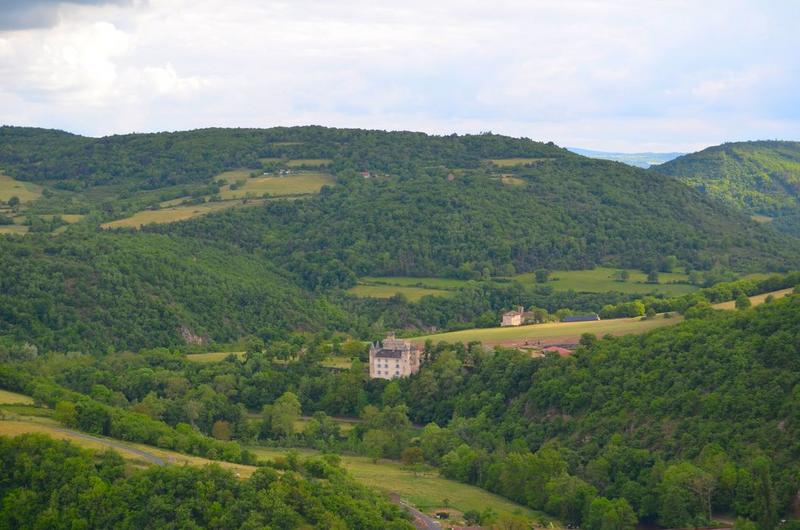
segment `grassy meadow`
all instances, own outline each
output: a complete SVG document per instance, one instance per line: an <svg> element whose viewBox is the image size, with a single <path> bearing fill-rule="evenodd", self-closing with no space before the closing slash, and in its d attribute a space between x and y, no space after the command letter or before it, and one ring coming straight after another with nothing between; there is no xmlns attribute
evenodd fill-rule
<svg viewBox="0 0 800 530"><path fill-rule="evenodd" d="M584 322L558 322L511 327L479 328L429 335L410 339L415 342L423 342L427 340L451 342L462 342L479 341L488 345L504 344L522 341L536 341L543 340L551 342L555 339L578 339L582 333L592 333L600 337L609 334L613 335L640 334L656 328L672 325L681 321L682 317L675 315L671 318L664 318L660 316L652 319L644 320L640 317L613 319Z"/></svg>
<svg viewBox="0 0 800 530"><path fill-rule="evenodd" d="M698 287L683 283L670 283L673 282L684 282L688 280L687 274L677 272L669 273L659 273L659 284L646 284L647 275L641 271L632 269L626 269L630 276L627 281L621 282L614 279L615 275L620 269L598 267L590 270L560 271L551 271L550 280L544 284L558 290L572 290L580 292L603 292L616 291L625 293L636 294L658 293L670 296L680 296L697 290ZM511 278L524 284L531 284L536 283L534 273L526 273L517 275Z"/></svg>
<svg viewBox="0 0 800 530"><path fill-rule="evenodd" d="M242 206L242 203L237 201L223 201L221 202L213 202L196 205L179 206L164 208L157 210L145 210L138 212L132 216L127 218L113 221L102 224L100 228L139 228L144 225L153 223L160 224L177 222L219 211L236 206ZM261 204L261 201L250 201L247 205Z"/></svg>
<svg viewBox="0 0 800 530"><path fill-rule="evenodd" d="M30 202L39 198L42 194L42 187L33 183L18 181L0 172L0 201L6 202L12 197L17 196L21 203Z"/></svg>
<svg viewBox="0 0 800 530"><path fill-rule="evenodd" d="M780 290L749 297L752 306L757 306L763 304L768 296L771 296L776 299L784 297L793 293L793 288L788 288ZM732 310L735 309L735 301L728 301L712 305L716 309Z"/></svg>
<svg viewBox="0 0 800 530"><path fill-rule="evenodd" d="M0 225L0 234L10 234L23 235L27 233L29 229L27 226L17 225Z"/></svg>
<svg viewBox="0 0 800 530"><path fill-rule="evenodd" d="M452 295L450 291L439 289L421 287L388 285L366 285L360 284L346 291L355 296L365 298L390 298L398 294L402 294L410 301L415 302L428 295L435 296L447 296Z"/></svg>
<svg viewBox="0 0 800 530"><path fill-rule="evenodd" d="M249 195L259 197L265 194L280 196L303 195L317 193L325 185L333 185L336 180L328 173L309 171L303 171L284 176L265 175L254 177L249 177L251 170L236 170L220 174L217 178L226 180L229 184L221 189L220 194L221 198L226 200L244 198ZM230 190L230 185L244 179L244 184L234 190Z"/></svg>
<svg viewBox="0 0 800 530"><path fill-rule="evenodd" d="M31 405L35 402L31 397L24 395L0 389L0 405Z"/></svg>
<svg viewBox="0 0 800 530"><path fill-rule="evenodd" d="M290 160L286 163L286 166L291 168L304 167L324 167L329 165L333 162L331 159L296 159Z"/></svg>
<svg viewBox="0 0 800 530"><path fill-rule="evenodd" d="M218 362L224 360L230 355L234 355L240 359L244 358L245 352L243 351L226 351L224 352L214 352L190 354L186 355L186 359L193 362L204 363Z"/></svg>

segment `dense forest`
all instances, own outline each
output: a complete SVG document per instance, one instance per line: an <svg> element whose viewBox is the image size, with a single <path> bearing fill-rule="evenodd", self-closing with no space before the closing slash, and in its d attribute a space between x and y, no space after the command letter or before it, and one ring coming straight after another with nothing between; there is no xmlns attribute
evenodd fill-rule
<svg viewBox="0 0 800 530"><path fill-rule="evenodd" d="M413 528L398 508L368 489L357 484L331 458L290 462L282 467L261 467L247 480L238 479L233 472L216 467L201 468L170 466L131 472L117 452L109 451L95 455L66 442L54 441L42 435L28 435L11 439L0 437L0 528L92 529L191 528L246 529L307 527L323 529L382 528L401 530Z"/></svg>
<svg viewBox="0 0 800 530"><path fill-rule="evenodd" d="M676 177L711 197L746 212L774 218L772 222L779 230L795 235L800 234L800 143L784 141L755 141L751 142L728 143L685 155L650 169L654 172Z"/></svg>

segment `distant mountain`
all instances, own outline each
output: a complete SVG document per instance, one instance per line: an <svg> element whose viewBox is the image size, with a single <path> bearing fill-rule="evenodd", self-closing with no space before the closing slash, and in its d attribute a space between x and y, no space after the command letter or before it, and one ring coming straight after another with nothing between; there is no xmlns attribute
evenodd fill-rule
<svg viewBox="0 0 800 530"><path fill-rule="evenodd" d="M778 141L753 141L751 142L727 143L683 156L652 169L652 171L678 178L711 197L752 215L761 222L772 222L778 230L800 236L800 142Z"/></svg>
<svg viewBox="0 0 800 530"><path fill-rule="evenodd" d="M662 164L683 155L685 153L673 152L668 152L664 153L656 152L627 153L598 151L573 147L568 147L567 149L577 154L587 157L621 162L630 165L642 168L647 168L654 165Z"/></svg>

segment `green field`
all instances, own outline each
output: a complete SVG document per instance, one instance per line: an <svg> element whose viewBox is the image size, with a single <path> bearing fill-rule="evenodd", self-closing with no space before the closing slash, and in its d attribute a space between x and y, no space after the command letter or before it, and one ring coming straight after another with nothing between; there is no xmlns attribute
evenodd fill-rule
<svg viewBox="0 0 800 530"><path fill-rule="evenodd" d="M228 351L224 352L215 352L191 354L186 355L186 359L193 362L203 363L218 362L225 359L232 354L240 359L244 358L245 352L243 351Z"/></svg>
<svg viewBox="0 0 800 530"><path fill-rule="evenodd" d="M773 221L773 218L768 216L756 214L755 214L751 216L752 220L758 223L768 223Z"/></svg>
<svg viewBox="0 0 800 530"><path fill-rule="evenodd" d="M24 405L30 405L34 403L34 401L31 397L24 395L0 389L0 405L15 405L19 404Z"/></svg>
<svg viewBox="0 0 800 530"><path fill-rule="evenodd" d="M13 234L22 235L28 233L28 227L19 225L0 225L0 234Z"/></svg>
<svg viewBox="0 0 800 530"><path fill-rule="evenodd" d="M511 167L522 166L548 160L548 158L503 158L499 159L490 159L489 162L498 167Z"/></svg>
<svg viewBox="0 0 800 530"><path fill-rule="evenodd" d="M449 278L419 277L364 277L359 279L359 283L366 285L385 285L411 287L422 287L431 289L446 290L456 290L463 287L469 283L469 281Z"/></svg>
<svg viewBox="0 0 800 530"><path fill-rule="evenodd" d="M238 201L223 201L219 202L211 202L197 205L183 206L178 206L156 210L145 210L138 212L130 217L102 224L100 228L119 228L123 227L134 228L139 228L144 225L152 223L161 224L181 221L204 215L237 206L243 206L242 202ZM248 205L253 205L260 204L264 201L257 200L248 202Z"/></svg>
<svg viewBox="0 0 800 530"><path fill-rule="evenodd" d="M293 160L289 160L286 164L287 167L323 167L331 164L332 160L330 159L297 159Z"/></svg>
<svg viewBox="0 0 800 530"><path fill-rule="evenodd" d="M10 198L15 196L19 198L21 203L29 202L38 199L42 193L42 187L32 183L19 181L12 178L0 172L0 201L7 202Z"/></svg>
<svg viewBox="0 0 800 530"><path fill-rule="evenodd" d="M613 335L640 334L653 329L676 324L683 319L676 315L671 318L665 318L661 316L643 321L640 317L602 320L586 322L550 323L511 327L478 328L417 337L410 339L415 342L423 342L429 339L435 342L443 341L448 342L464 342L478 341L487 345L506 344L510 345L522 341L528 341L533 342L541 340L551 341L562 338L565 342L579 339L582 333L592 333L600 337L609 334Z"/></svg>
<svg viewBox="0 0 800 530"><path fill-rule="evenodd" d="M389 285L358 285L346 291L355 296L365 298L390 298L398 294L402 294L410 301L415 302L428 295L435 296L449 296L453 293L447 290L417 287L409 287Z"/></svg>
<svg viewBox="0 0 800 530"><path fill-rule="evenodd" d="M631 269L627 269L630 276L626 282L615 281L614 276L620 269L598 267L590 270L564 271L551 271L550 280L544 284L558 290L574 290L580 292L604 292L615 291L632 294L658 293L673 296L679 296L695 291L698 287L687 284L675 284L669 282L688 281L688 275L676 272L659 274L659 284L646 284L647 275L641 271ZM527 285L535 283L534 273L523 273L511 278Z"/></svg>
<svg viewBox="0 0 800 530"><path fill-rule="evenodd" d="M509 186L518 187L524 186L528 183L524 179L511 175L501 175L500 179L502 183Z"/></svg>
<svg viewBox="0 0 800 530"><path fill-rule="evenodd" d="M396 493L423 511L430 513L447 505L462 512L472 509L481 511L490 507L501 516L515 514L526 516L532 521L549 520L548 517L476 487L440 477L437 471L431 470L415 474L394 461L384 460L374 463L368 457L352 456L342 456L342 465L361 483L383 491ZM287 449L247 447L261 458L279 458L287 455ZM303 455L317 454L309 450L294 450Z"/></svg>
<svg viewBox="0 0 800 530"><path fill-rule="evenodd" d="M763 304L768 296L772 296L775 300L789 295L793 293L793 288L788 288L780 290L749 297L752 306L757 306ZM735 309L735 301L729 301L720 303L712 305L716 309L720 309L731 310Z"/></svg>
<svg viewBox="0 0 800 530"><path fill-rule="evenodd" d="M281 196L286 195L304 195L316 193L325 185L332 185L336 182L330 174L321 172L303 171L284 176L261 176L249 178L250 170L237 170L223 173L217 176L231 183L244 179L244 184L234 190L230 190L230 184L221 189L220 196L224 199L236 199L251 196L259 197L265 194ZM241 176L241 172L245 172L245 176Z"/></svg>

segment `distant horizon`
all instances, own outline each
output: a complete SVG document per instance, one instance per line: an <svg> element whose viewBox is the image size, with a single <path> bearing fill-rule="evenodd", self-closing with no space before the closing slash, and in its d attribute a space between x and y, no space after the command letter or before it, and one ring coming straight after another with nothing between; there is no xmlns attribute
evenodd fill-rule
<svg viewBox="0 0 800 530"><path fill-rule="evenodd" d="M448 136L454 134L461 136L488 133L519 139L528 139L535 142L546 143L551 142L560 147L573 152L577 150L591 151L598 154L641 155L649 154L658 155L682 155L729 143L760 142L800 142L800 140L768 138L754 138L742 140L728 140L710 144L691 150L654 150L628 151L597 148L584 145L564 145L553 140L542 138L534 138L523 135L516 135L494 130L487 130L475 132L431 132L418 129L390 129L370 127L346 126L335 126L311 123L287 125L253 126L216 126L212 125L188 128L149 130L134 130L126 132L117 132L106 134L88 134L63 128L11 123L0 123L0 127L38 128L58 131L84 137L98 139L108 137L141 134L177 133L208 129L271 129L281 127L320 127L338 129L352 129L388 132L402 132L421 133L433 136Z"/></svg>

